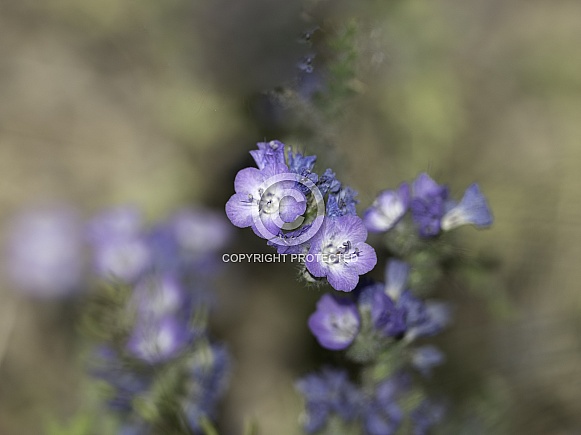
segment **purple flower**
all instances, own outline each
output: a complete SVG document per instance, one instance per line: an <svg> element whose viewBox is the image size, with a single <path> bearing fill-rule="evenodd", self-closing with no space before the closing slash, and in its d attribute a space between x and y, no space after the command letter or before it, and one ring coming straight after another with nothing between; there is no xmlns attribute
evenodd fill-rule
<svg viewBox="0 0 581 435"><path fill-rule="evenodd" d="M269 166L286 166L285 159L285 151L284 153L285 146L282 142L275 140L274 141L257 143L259 149L250 151L250 153L254 159L259 169L262 170Z"/></svg>
<svg viewBox="0 0 581 435"><path fill-rule="evenodd" d="M323 195L327 193L331 193L335 194L338 193L341 188L341 183L337 180L334 172L328 167L318 181L317 186Z"/></svg>
<svg viewBox="0 0 581 435"><path fill-rule="evenodd" d="M168 224L173 231L173 234L181 249L186 253L194 255L214 253L224 248L231 238L231 228L227 223L222 214L199 208L194 209L184 209L176 213L169 218Z"/></svg>
<svg viewBox="0 0 581 435"><path fill-rule="evenodd" d="M7 276L22 292L41 297L56 297L68 295L80 289L81 281L83 274L83 246L79 219L75 212L66 208L52 208L44 210L30 211L16 217L10 226L5 255L6 259Z"/></svg>
<svg viewBox="0 0 581 435"><path fill-rule="evenodd" d="M420 404L420 405L411 412L411 419L413 423L413 435L427 435L432 427L442 421L446 412L446 408L444 404L440 402L436 402L430 399L425 399Z"/></svg>
<svg viewBox="0 0 581 435"><path fill-rule="evenodd" d="M410 269L410 267L406 262L395 259L390 259L385 270L386 275L385 277L386 283L385 288L385 292L392 300L397 300L406 288L407 281Z"/></svg>
<svg viewBox="0 0 581 435"><path fill-rule="evenodd" d="M408 376L402 373L397 374L379 384L371 401L365 409L363 420L366 435L391 435L395 433L400 426L403 419L403 412L397 402L398 398L403 394L409 390L410 380Z"/></svg>
<svg viewBox="0 0 581 435"><path fill-rule="evenodd" d="M187 301L186 294L176 277L170 275L166 275L160 278L154 275L143 278L136 284L132 297L132 301L137 313L140 318L149 319L161 319L167 316L171 316L183 311L187 312Z"/></svg>
<svg viewBox="0 0 581 435"><path fill-rule="evenodd" d="M92 361L95 367L90 370L92 375L105 381L113 387L113 394L107 402L109 407L117 411L128 412L132 411L132 403L135 398L145 392L150 387L150 379L134 370L131 370L121 359L118 353L114 349L104 346L97 349L94 357Z"/></svg>
<svg viewBox="0 0 581 435"><path fill-rule="evenodd" d="M456 205L447 211L442 218L441 223L442 230L447 231L462 225L472 224L478 227L486 227L492 225L493 218L485 197L481 192L478 185L475 183L467 188L460 203Z"/></svg>
<svg viewBox="0 0 581 435"><path fill-rule="evenodd" d="M191 429L198 433L201 429L200 425L202 418L209 418L213 417L218 401L223 394L227 386L229 379L228 374L230 367L230 358L224 346L218 345L211 345L198 347L191 360L189 370L189 376L185 384L185 397L182 403L182 407L184 414Z"/></svg>
<svg viewBox="0 0 581 435"><path fill-rule="evenodd" d="M367 232L360 217L348 215L340 217L326 218L321 228L311 241L311 245L306 260L306 267L311 274L316 277L326 277L332 287L337 290L344 291L350 291L355 288L359 280L359 275L369 272L377 263L376 253L372 247L365 243Z"/></svg>
<svg viewBox="0 0 581 435"><path fill-rule="evenodd" d="M445 357L443 353L436 347L432 345L426 345L417 348L412 351L411 362L414 367L419 370L422 375L427 377L431 375L433 368L444 363Z"/></svg>
<svg viewBox="0 0 581 435"><path fill-rule="evenodd" d="M235 193L226 204L226 213L231 222L236 226L241 228L250 227L261 237L268 239L276 237L285 224L294 221L306 211L306 199L300 189L296 188L296 180L284 174L291 174L286 166L277 162L260 170L253 168L246 168L238 172L235 181Z"/></svg>
<svg viewBox="0 0 581 435"><path fill-rule="evenodd" d="M94 265L97 273L101 276L107 278L112 277L128 282L134 282L151 265L152 253L146 239L142 234L141 217L137 210L131 207L118 207L103 213L92 220L88 227L88 237L93 246Z"/></svg>
<svg viewBox="0 0 581 435"><path fill-rule="evenodd" d="M371 207L366 210L363 219L368 230L372 232L384 232L389 230L395 226L405 214L409 206L410 189L408 183L402 183L397 190L386 190L380 193L373 203Z"/></svg>
<svg viewBox="0 0 581 435"><path fill-rule="evenodd" d="M95 269L100 276L107 278L115 278L127 282L133 282L145 271L150 264L151 257L151 253L145 240L140 238L132 238L130 239L113 239L98 245L94 250L94 255Z"/></svg>
<svg viewBox="0 0 581 435"><path fill-rule="evenodd" d="M95 217L88 225L87 231L89 240L93 243L98 243L105 239L121 239L137 237L141 234L143 223L142 217L140 212L135 206L126 205L112 208Z"/></svg>
<svg viewBox="0 0 581 435"><path fill-rule="evenodd" d="M362 311L366 310L370 312L371 317L374 327L385 335L391 337L397 337L404 333L406 329L406 311L396 305L394 301L384 292L384 286L381 284L373 284L363 289L359 296L358 304Z"/></svg>
<svg viewBox="0 0 581 435"><path fill-rule="evenodd" d="M420 337L432 336L437 334L443 330L450 322L450 311L449 307L446 303L438 302L429 302L425 303L411 294L410 290L403 292L397 303L398 307L406 311L406 329L405 340L412 341Z"/></svg>
<svg viewBox="0 0 581 435"><path fill-rule="evenodd" d="M310 317L308 323L310 329L315 336L322 347L332 350L342 350L348 348L359 332L360 326L360 317L356 306L351 300L344 298L338 298L325 293L317 303L317 310Z"/></svg>
<svg viewBox="0 0 581 435"><path fill-rule="evenodd" d="M327 216L331 217L335 217L349 215L357 215L356 209L356 205L359 201L355 199L358 193L349 187L345 187L336 193L329 193L327 204Z"/></svg>
<svg viewBox="0 0 581 435"><path fill-rule="evenodd" d="M448 197L448 190L446 186L439 185L425 173L421 173L412 184L412 199L410 203L410 207L413 220L418 227L419 233L422 237L429 237L437 235L440 230L440 222L445 212L445 204Z"/></svg>
<svg viewBox="0 0 581 435"><path fill-rule="evenodd" d="M315 164L317 157L313 155L314 156L305 156L299 152L294 152L289 148L287 152L287 158L289 170L295 173L303 175L306 172L311 172Z"/></svg>
<svg viewBox="0 0 581 435"><path fill-rule="evenodd" d="M186 322L180 321L171 316L166 316L160 319L141 316L138 321L130 338L127 345L128 350L136 357L152 364L160 363L176 356L192 338L192 334L189 330Z"/></svg>
<svg viewBox="0 0 581 435"><path fill-rule="evenodd" d="M324 428L330 416L334 415L345 421L353 421L359 414L362 400L362 396L355 386L350 382L346 371L334 369L326 368L319 374L311 374L299 380L295 387L303 394L306 406L306 412L304 424L304 429L308 434L312 434Z"/></svg>

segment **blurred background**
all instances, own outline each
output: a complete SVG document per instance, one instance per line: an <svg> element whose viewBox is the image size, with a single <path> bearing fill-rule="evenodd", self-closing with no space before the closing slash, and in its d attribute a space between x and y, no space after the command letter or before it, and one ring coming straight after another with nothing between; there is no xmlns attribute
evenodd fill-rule
<svg viewBox="0 0 581 435"><path fill-rule="evenodd" d="M251 163L248 153L258 141L277 139L319 156L318 169L333 167L340 179L360 192L360 212L370 204L378 192L427 171L459 197L470 182L477 181L488 197L496 219L493 228L483 233L466 227L457 231L467 257L487 258L491 272L470 290L451 282L445 294L456 303L456 322L443 339L450 363L443 377L453 395L478 386L487 418L485 433L542 434L581 434L581 206L581 54L581 3L573 0L434 0L337 2L312 0L301 3L279 0L207 1L53 0L40 2L3 0L0 4L0 236L8 241L16 214L25 209L67 204L82 220L111 205L130 203L141 207L151 222L192 203L221 210L232 193L235 172ZM230 264L218 282L219 309L214 315L215 336L229 344L236 363L230 389L218 420L224 434L237 434L253 418L264 434L299 434L297 417L302 407L292 382L330 354L321 355L305 324L321 291L301 287L290 264ZM0 435L41 434L50 418L65 422L88 402L82 361L83 343L77 325L83 306L83 294L67 299L30 297L3 276L0 291ZM347 96L332 100L332 109L317 117L292 96L275 106L264 91L297 86L298 62L319 46L313 72L322 88L334 62L353 61ZM250 230L236 230L230 252L271 252ZM300 42L300 35L318 26L313 47Z"/></svg>

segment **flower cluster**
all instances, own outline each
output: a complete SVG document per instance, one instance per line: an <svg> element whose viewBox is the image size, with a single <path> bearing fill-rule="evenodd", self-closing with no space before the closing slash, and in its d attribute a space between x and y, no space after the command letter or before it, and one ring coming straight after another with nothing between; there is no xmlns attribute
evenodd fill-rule
<svg viewBox="0 0 581 435"><path fill-rule="evenodd" d="M406 417L405 405L413 395L412 377L404 371L397 372L369 388L361 388L351 381L346 370L326 368L319 373L312 373L299 380L296 386L305 399L305 411L303 415L303 428L307 434L323 434L356 433L364 435L392 435L402 428ZM416 435L424 435L444 418L444 403L426 399L409 409L409 418L407 424L410 430L404 432Z"/></svg>
<svg viewBox="0 0 581 435"><path fill-rule="evenodd" d="M105 316L114 324L99 352L93 373L108 384L110 406L120 412L124 425L121 433L200 433L203 421L212 419L216 405L224 389L230 360L225 349L210 342L207 331L207 310L211 301L206 288L210 285L211 269L217 267L216 251L227 242L229 229L221 217L205 210L182 210L153 228L145 229L140 214L136 209L121 207L109 211L97 217L90 223L88 233L93 248L95 272L112 285L110 299L119 301L114 311L109 308ZM100 328L106 328L104 320L100 319Z"/></svg>
<svg viewBox="0 0 581 435"><path fill-rule="evenodd" d="M235 193L226 204L227 216L236 227L250 227L258 236L263 238L281 254L298 253L308 253L313 260L305 263L306 274L312 280L326 278L333 288L342 291L351 291L356 287L360 275L367 273L374 267L377 261L374 249L366 243L367 231L363 222L356 214L357 194L354 190L338 181L333 170L327 169L321 176L313 171L317 156L306 156L298 152L294 152L279 141L258 143L258 150L250 152L258 168L246 168L239 171L235 179Z"/></svg>
<svg viewBox="0 0 581 435"><path fill-rule="evenodd" d="M411 184L403 183L396 189L382 191L371 206L364 212L364 222L369 231L376 232L385 232L395 227L409 211L420 236L425 238L437 236L441 231L447 231L463 225L471 224L480 228L490 226L493 220L492 215L486 200L479 187L476 183L469 186L460 202L450 199L448 188L444 185L438 185L427 173L421 173Z"/></svg>
<svg viewBox="0 0 581 435"><path fill-rule="evenodd" d="M356 291L345 297L326 294L322 296L308 322L309 328L321 346L330 350L347 350L351 359L361 363L373 362L381 366L392 352L398 357L389 359L389 373L358 389L348 382L346 372L326 371L321 375L309 375L297 384L299 391L304 395L306 403L305 432L315 433L325 426L331 415L346 424L359 425L361 433L372 435L387 435L395 433L403 422L404 414L400 402L415 392L409 370L414 367L423 377L430 377L433 368L443 363L444 359L443 353L433 345L413 346L417 340L435 335L442 331L449 322L451 312L445 303L433 301L424 301L416 297L407 286L409 265L399 260L391 260L386 269L387 279L385 284L369 282L359 286ZM439 420L428 418L425 404L411 411L411 418L414 423L414 433L425 433L428 427ZM353 404L348 415L334 404L338 397Z"/></svg>
<svg viewBox="0 0 581 435"><path fill-rule="evenodd" d="M349 348L357 339L368 344L370 340L377 341L374 347L384 349L398 342L409 344L421 338L436 335L448 325L450 320L450 309L446 303L435 301L424 301L414 296L411 290L406 288L408 264L397 260L390 260L387 269L387 283L365 283L359 287L352 297L338 297L327 294L323 295L317 305L317 309L308 320L309 328L322 347L332 350L343 350ZM434 346L426 346L409 353L411 363L426 374L433 366L443 360L434 356L440 353Z"/></svg>

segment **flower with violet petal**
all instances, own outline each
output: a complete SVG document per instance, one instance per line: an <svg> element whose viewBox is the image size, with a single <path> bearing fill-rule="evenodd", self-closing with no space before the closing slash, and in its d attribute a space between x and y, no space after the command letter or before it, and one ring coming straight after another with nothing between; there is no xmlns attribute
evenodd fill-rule
<svg viewBox="0 0 581 435"><path fill-rule="evenodd" d="M461 201L456 205L447 211L441 219L441 230L448 231L459 226L470 224L480 228L490 226L493 221L492 215L486 199L480 190L478 184L475 183L467 188Z"/></svg>
<svg viewBox="0 0 581 435"><path fill-rule="evenodd" d="M31 210L16 216L9 229L7 244L5 248L5 259L6 275L20 291L32 296L49 298L69 296L80 290L83 276L83 243L80 221L75 211L64 207L52 207L47 209Z"/></svg>
<svg viewBox="0 0 581 435"><path fill-rule="evenodd" d="M350 382L346 371L337 369L326 368L320 373L312 373L297 381L296 387L302 394L306 403L306 412L304 422L304 430L309 434L315 433L324 428L330 416L336 416L345 421L352 421L359 415L362 398L361 394L354 385Z"/></svg>
<svg viewBox="0 0 581 435"><path fill-rule="evenodd" d="M160 319L150 318L139 318L137 324L127 344L128 350L137 358L141 359L151 364L159 363L167 360L177 355L191 340L193 335L185 321L181 321L172 316L166 316Z"/></svg>
<svg viewBox="0 0 581 435"><path fill-rule="evenodd" d="M231 222L236 226L242 228L251 227L258 236L267 239L276 237L285 223L291 223L306 211L306 197L296 185L295 174L289 172L285 164L277 161L275 163L264 166L262 170L254 168L245 168L238 172L235 179L235 193L226 204L226 213ZM287 172L293 176L286 176Z"/></svg>
<svg viewBox="0 0 581 435"><path fill-rule="evenodd" d="M356 205L359 201L354 198L357 196L357 192L349 187L345 187L336 193L329 193L327 204L327 216L332 217L351 215L357 215L356 209Z"/></svg>
<svg viewBox="0 0 581 435"><path fill-rule="evenodd" d="M278 165L286 166L284 150L285 146L282 142L275 140L268 142L264 142L256 143L259 149L250 151L251 155L255 161L259 169L262 170L268 166L280 166Z"/></svg>
<svg viewBox="0 0 581 435"><path fill-rule="evenodd" d="M412 351L411 360L412 365L424 376L428 377L431 376L432 370L435 367L444 363L445 359L444 355L436 346L430 345L426 345L417 348Z"/></svg>
<svg viewBox="0 0 581 435"><path fill-rule="evenodd" d="M106 278L112 277L127 282L133 282L139 278L151 264L152 258L152 252L147 239L143 233L141 225L141 217L138 211L131 207L117 207L100 214L89 223L88 232L89 240L93 246L94 260L94 267L99 275Z"/></svg>
<svg viewBox="0 0 581 435"><path fill-rule="evenodd" d="M413 435L427 435L432 427L442 421L446 412L446 406L442 403L428 398L423 400L411 413L411 419L413 423Z"/></svg>
<svg viewBox="0 0 581 435"><path fill-rule="evenodd" d="M378 261L373 247L365 243L367 236L367 231L361 219L356 216L347 215L338 217L327 217L311 242L309 252L306 257L306 267L311 274L316 277L326 277L331 286L337 290L344 291L350 291L355 288L359 280L359 276L372 270Z"/></svg>
<svg viewBox="0 0 581 435"><path fill-rule="evenodd" d="M380 383L376 388L375 393L370 402L365 408L364 412L363 421L366 435L391 435L396 433L400 426L404 416L403 412L397 402L400 396L408 391L410 386L410 377L401 371L392 377Z"/></svg>
<svg viewBox="0 0 581 435"><path fill-rule="evenodd" d="M185 396L182 402L183 413L191 429L198 433L202 431L201 422L204 418L213 418L219 400L225 391L229 380L230 358L226 348L220 345L209 345L198 348L192 358L189 368L189 377L185 384Z"/></svg>
<svg viewBox="0 0 581 435"><path fill-rule="evenodd" d="M385 288L385 292L392 300L397 300L406 288L407 281L409 274L410 268L409 264L403 261L395 259L390 259L385 270L385 279L386 283Z"/></svg>
<svg viewBox="0 0 581 435"><path fill-rule="evenodd" d="M327 193L331 193L335 194L338 193L341 188L341 182L337 180L334 172L328 167L319 179L317 183L317 186L323 195Z"/></svg>
<svg viewBox="0 0 581 435"><path fill-rule="evenodd" d="M424 337L436 335L440 332L449 324L451 315L449 305L443 302L435 302L433 301L425 302L417 298L408 290L405 290L397 301L397 306L406 311L406 327L405 340L410 342L420 337Z"/></svg>
<svg viewBox="0 0 581 435"><path fill-rule="evenodd" d="M406 311L397 305L384 291L384 286L379 283L364 287L359 295L358 301L358 305L361 311L369 311L370 313L372 322L376 330L389 337L397 337L402 335L406 329Z"/></svg>
<svg viewBox="0 0 581 435"><path fill-rule="evenodd" d="M448 188L443 185L439 185L425 173L421 173L412 184L412 198L410 204L410 208L413 221L418 227L420 236L425 237L431 237L437 235L440 230L440 221L445 212L445 207L448 196Z"/></svg>
<svg viewBox="0 0 581 435"><path fill-rule="evenodd" d="M339 298L325 293L317 303L317 310L309 317L308 324L310 329L322 347L332 350L342 350L349 347L359 332L360 326L360 317L355 303L349 299L345 298Z"/></svg>
<svg viewBox="0 0 581 435"><path fill-rule="evenodd" d="M385 190L380 193L371 206L365 211L363 219L365 224L369 231L374 232L384 232L389 230L397 224L406 213L409 205L410 197L410 189L408 183L402 183L397 190Z"/></svg>

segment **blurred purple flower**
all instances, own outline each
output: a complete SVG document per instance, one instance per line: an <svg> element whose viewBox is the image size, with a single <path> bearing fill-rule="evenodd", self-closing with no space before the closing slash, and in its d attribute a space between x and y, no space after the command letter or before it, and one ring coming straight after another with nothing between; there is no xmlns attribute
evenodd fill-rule
<svg viewBox="0 0 581 435"><path fill-rule="evenodd" d="M101 277L119 279L126 282L134 282L151 265L152 253L142 232L142 225L140 213L133 207L126 206L111 209L95 217L88 225L88 236L93 248L93 260L96 273Z"/></svg>
<svg viewBox="0 0 581 435"><path fill-rule="evenodd" d="M380 383L376 388L374 395L369 404L365 407L364 412L363 421L366 435L391 435L396 433L400 426L404 416L403 412L397 402L398 399L409 390L410 382L409 376L400 372L390 378Z"/></svg>
<svg viewBox="0 0 581 435"><path fill-rule="evenodd" d="M413 435L426 435L429 433L431 428L439 423L443 420L446 413L446 407L443 403L429 399L424 399L411 413L411 419L413 423Z"/></svg>
<svg viewBox="0 0 581 435"><path fill-rule="evenodd" d="M445 212L445 204L448 197L448 188L443 185L439 185L425 173L421 173L412 184L412 199L410 203L412 218L418 227L419 233L422 237L429 237L437 235L440 231L440 222Z"/></svg>
<svg viewBox="0 0 581 435"><path fill-rule="evenodd" d="M181 321L169 315L159 319L147 316L138 316L138 321L127 344L127 348L135 357L151 364L154 364L166 361L178 355L191 340L193 336L192 332L185 321Z"/></svg>
<svg viewBox="0 0 581 435"><path fill-rule="evenodd" d="M443 216L441 222L441 226L442 230L447 231L462 225L472 224L479 228L489 226L493 223L493 218L485 197L481 192L478 185L475 183L467 188L461 201L456 205L451 207Z"/></svg>
<svg viewBox="0 0 581 435"><path fill-rule="evenodd" d="M189 376L185 386L185 398L182 403L183 411L190 427L196 432L201 430L200 423L203 417L213 418L217 404L225 391L229 380L230 358L225 347L220 345L212 345L199 347L194 354L191 361Z"/></svg>
<svg viewBox="0 0 581 435"><path fill-rule="evenodd" d="M383 334L390 337L397 337L404 333L406 329L406 311L395 303L384 291L384 286L381 284L372 284L362 289L358 299L358 304L361 311L369 311L374 327Z"/></svg>
<svg viewBox="0 0 581 435"><path fill-rule="evenodd" d="M444 363L445 359L444 355L436 346L430 345L426 345L417 348L412 351L411 360L412 365L424 376L429 377L431 375L433 368Z"/></svg>
<svg viewBox="0 0 581 435"><path fill-rule="evenodd" d="M408 183L402 183L397 190L386 190L381 192L370 207L365 211L363 219L368 230L372 232L384 232L389 230L395 226L406 213L409 205L410 189Z"/></svg>
<svg viewBox="0 0 581 435"><path fill-rule="evenodd" d="M408 276L410 271L410 266L406 262L396 259L390 259L385 269L385 293L394 300L397 300L406 288Z"/></svg>
<svg viewBox="0 0 581 435"><path fill-rule="evenodd" d="M449 324L451 315L449 305L443 302L437 302L431 301L425 302L413 296L411 292L408 290L402 293L397 302L397 306L406 311L406 329L405 340L412 341L420 337L424 337L436 335L440 332Z"/></svg>
<svg viewBox="0 0 581 435"><path fill-rule="evenodd" d="M6 272L8 277L19 290L27 294L40 297L56 297L69 295L81 289L83 274L83 241L80 220L74 211L65 207L56 207L46 209L26 212L14 218L8 230L8 238L5 252L6 256Z"/></svg>
<svg viewBox="0 0 581 435"><path fill-rule="evenodd" d="M362 402L362 396L355 386L350 382L346 371L337 369L325 368L320 374L316 373L310 374L301 379L297 382L296 387L302 394L306 403L306 412L304 424L304 430L309 434L316 433L324 428L329 418L334 415L345 421L352 421L359 415Z"/></svg>
<svg viewBox="0 0 581 435"><path fill-rule="evenodd" d="M188 310L184 309L187 305L187 293L174 275L166 275L162 277L151 275L140 280L135 287L132 296L132 303L139 318L154 319L160 319L166 316L170 316L183 311L188 312Z"/></svg>

